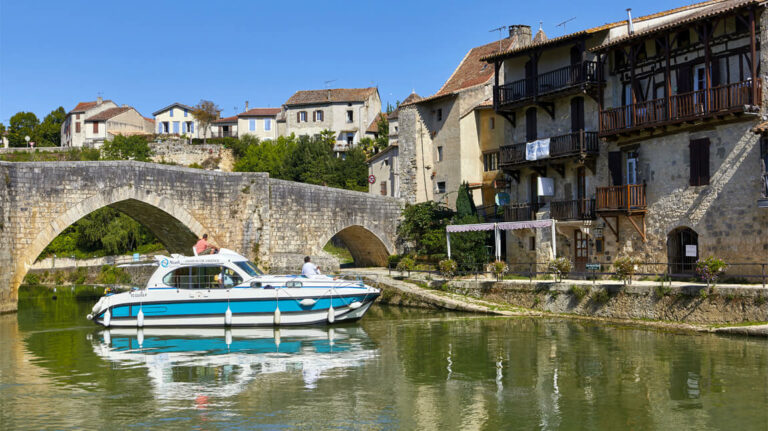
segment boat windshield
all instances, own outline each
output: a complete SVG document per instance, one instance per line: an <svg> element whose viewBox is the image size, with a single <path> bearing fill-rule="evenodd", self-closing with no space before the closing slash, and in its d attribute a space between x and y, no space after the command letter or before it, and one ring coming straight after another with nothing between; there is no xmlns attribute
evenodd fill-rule
<svg viewBox="0 0 768 431"><path fill-rule="evenodd" d="M249 261L240 261L235 263L236 265L246 272L249 276L254 277L264 274L256 267L256 265Z"/></svg>

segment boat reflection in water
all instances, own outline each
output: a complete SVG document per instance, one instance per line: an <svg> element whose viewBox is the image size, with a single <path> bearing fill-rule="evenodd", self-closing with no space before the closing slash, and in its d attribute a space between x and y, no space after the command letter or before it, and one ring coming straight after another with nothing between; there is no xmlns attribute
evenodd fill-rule
<svg viewBox="0 0 768 431"><path fill-rule="evenodd" d="M228 329L176 328L110 329L101 331L92 344L96 354L119 367L146 367L158 399L188 399L190 395L226 397L240 393L253 381L265 375L277 373L301 373L306 388L314 388L318 380L329 370L356 367L377 356L378 350L361 327L318 327L314 328L236 328Z"/></svg>

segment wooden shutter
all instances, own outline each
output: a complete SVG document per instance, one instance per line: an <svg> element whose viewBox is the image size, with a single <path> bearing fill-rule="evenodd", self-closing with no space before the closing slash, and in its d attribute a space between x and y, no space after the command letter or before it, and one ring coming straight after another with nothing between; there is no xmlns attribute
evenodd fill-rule
<svg viewBox="0 0 768 431"><path fill-rule="evenodd" d="M687 93L692 91L692 69L690 65L684 65L677 69L677 94Z"/></svg>
<svg viewBox="0 0 768 431"><path fill-rule="evenodd" d="M297 122L298 124L301 120L300 119L300 112L297 112Z"/></svg>
<svg viewBox="0 0 768 431"><path fill-rule="evenodd" d="M690 153L690 185L695 186L708 185L710 180L709 165L709 148L710 142L708 138L702 138L704 139L692 140L689 145Z"/></svg>
<svg viewBox="0 0 768 431"><path fill-rule="evenodd" d="M612 185L616 186L618 185L622 185L623 181L622 176L622 151L613 151L608 153L608 157L609 170L611 177Z"/></svg>
<svg viewBox="0 0 768 431"><path fill-rule="evenodd" d="M572 132L577 132L584 129L585 124L584 113L584 99L581 97L576 97L571 100L571 108Z"/></svg>
<svg viewBox="0 0 768 431"><path fill-rule="evenodd" d="M530 142L531 141L535 141L537 138L537 112L536 108L529 108L526 112L526 140Z"/></svg>
<svg viewBox="0 0 768 431"><path fill-rule="evenodd" d="M93 133L98 133L98 122L93 122Z"/></svg>
<svg viewBox="0 0 768 431"><path fill-rule="evenodd" d="M80 133L81 131L81 126L79 122L77 122L75 123L76 127L76 133Z"/></svg>
<svg viewBox="0 0 768 431"><path fill-rule="evenodd" d="M721 82L720 75L720 70L721 58L716 58L711 61L711 87L715 87L719 86Z"/></svg>

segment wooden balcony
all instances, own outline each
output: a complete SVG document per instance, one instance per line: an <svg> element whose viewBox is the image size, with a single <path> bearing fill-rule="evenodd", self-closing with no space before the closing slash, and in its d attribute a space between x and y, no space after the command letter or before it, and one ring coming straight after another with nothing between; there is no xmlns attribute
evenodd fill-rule
<svg viewBox="0 0 768 431"><path fill-rule="evenodd" d="M505 167L518 167L522 165L556 159L571 157L580 157L585 158L591 156L597 156L599 152L599 138L597 132L582 131L574 132L550 138L550 150L548 159L532 161L526 159L526 145L525 143L502 146L500 149L501 155L500 162L500 166Z"/></svg>
<svg viewBox="0 0 768 431"><path fill-rule="evenodd" d="M761 85L758 79L757 100L753 99L753 81L749 80L671 96L668 103L666 98L655 99L630 105L600 111L600 136L610 136L622 133L627 133L649 128L676 124L730 114L743 113L747 106L757 105L761 104Z"/></svg>
<svg viewBox="0 0 768 431"><path fill-rule="evenodd" d="M537 211L538 211L541 205L540 204L520 203L516 203L504 207L504 221L509 222L535 220Z"/></svg>
<svg viewBox="0 0 768 431"><path fill-rule="evenodd" d="M646 212L646 203L645 184L630 184L618 186L597 187L596 210L597 214L609 213L620 214L633 214Z"/></svg>
<svg viewBox="0 0 768 431"><path fill-rule="evenodd" d="M590 84L604 83L603 63L592 61L585 61L581 63L571 65L548 72L540 74L535 78L526 78L507 84L494 86L494 106L497 110L514 107L510 106L526 100L551 95L568 89L575 88Z"/></svg>
<svg viewBox="0 0 768 431"><path fill-rule="evenodd" d="M550 214L553 219L564 221L571 220L593 220L596 218L595 207L595 199L582 199L580 200L554 201L550 202Z"/></svg>

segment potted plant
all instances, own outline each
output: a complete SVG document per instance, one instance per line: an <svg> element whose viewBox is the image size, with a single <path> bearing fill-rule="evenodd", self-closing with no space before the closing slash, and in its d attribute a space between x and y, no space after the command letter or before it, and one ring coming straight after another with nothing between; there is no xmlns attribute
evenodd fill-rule
<svg viewBox="0 0 768 431"><path fill-rule="evenodd" d="M637 268L637 262L634 258L630 257L622 257L616 259L613 264L614 270L618 278L623 281L625 285L631 282L633 276Z"/></svg>
<svg viewBox="0 0 768 431"><path fill-rule="evenodd" d="M707 284L707 288L710 288L710 285L714 285L719 277L724 273L728 266L723 260L711 256L702 260L698 260L696 264L696 272Z"/></svg>
<svg viewBox="0 0 768 431"><path fill-rule="evenodd" d="M568 275L572 269L572 262L568 259L564 257L554 259L550 260L548 264L548 270L554 274L556 282L560 282L564 276Z"/></svg>
<svg viewBox="0 0 768 431"><path fill-rule="evenodd" d="M505 273L509 270L508 266L505 261L498 260L488 264L487 271L492 273L496 276L497 281L501 279Z"/></svg>
<svg viewBox="0 0 768 431"><path fill-rule="evenodd" d="M456 274L458 267L457 262L451 259L444 259L439 261L438 265L440 273L447 278L453 278Z"/></svg>

